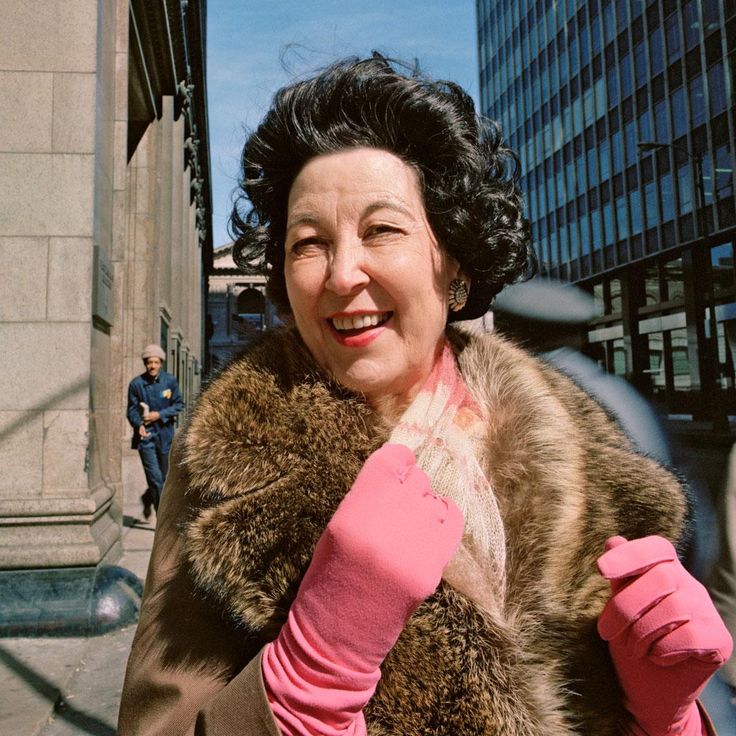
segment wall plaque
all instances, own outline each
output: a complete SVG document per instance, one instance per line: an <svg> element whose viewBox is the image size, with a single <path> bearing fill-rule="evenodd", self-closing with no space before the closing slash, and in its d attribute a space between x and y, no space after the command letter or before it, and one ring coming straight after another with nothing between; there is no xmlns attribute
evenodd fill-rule
<svg viewBox="0 0 736 736"><path fill-rule="evenodd" d="M92 302L93 306L93 318L97 318L109 326L112 326L114 318L114 308L113 293L114 277L113 264L106 254L99 246L94 246L94 261L93 266L94 272Z"/></svg>

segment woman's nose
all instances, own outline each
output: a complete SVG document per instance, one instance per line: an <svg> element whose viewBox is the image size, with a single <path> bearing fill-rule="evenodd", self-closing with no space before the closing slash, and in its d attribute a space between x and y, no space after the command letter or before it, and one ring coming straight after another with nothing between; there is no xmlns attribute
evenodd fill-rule
<svg viewBox="0 0 736 736"><path fill-rule="evenodd" d="M350 294L366 285L371 280L365 270L364 257L362 243L345 245L339 244L332 253L328 267L328 276L326 284L326 288L338 295L346 295Z"/></svg>

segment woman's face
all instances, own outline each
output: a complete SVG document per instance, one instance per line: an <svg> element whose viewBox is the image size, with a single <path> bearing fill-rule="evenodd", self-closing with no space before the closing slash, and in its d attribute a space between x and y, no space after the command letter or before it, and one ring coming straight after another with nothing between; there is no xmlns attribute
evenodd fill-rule
<svg viewBox="0 0 736 736"><path fill-rule="evenodd" d="M458 265L441 251L426 217L417 175L413 169L392 153L368 148L358 148L319 156L309 161L294 180L288 200L285 271L288 296L298 330L315 359L345 387L365 393L369 400L391 398L406 402L414 396L428 376L444 337L450 280L458 274Z"/></svg>

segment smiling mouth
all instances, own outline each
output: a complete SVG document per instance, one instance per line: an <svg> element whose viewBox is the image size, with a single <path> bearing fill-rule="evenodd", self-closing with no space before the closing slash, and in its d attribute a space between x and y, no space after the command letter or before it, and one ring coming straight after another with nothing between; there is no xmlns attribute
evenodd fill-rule
<svg viewBox="0 0 736 736"><path fill-rule="evenodd" d="M394 312L389 311L387 312L357 315L349 315L331 318L327 318L330 325L338 332L342 334L356 334L383 324L390 319Z"/></svg>

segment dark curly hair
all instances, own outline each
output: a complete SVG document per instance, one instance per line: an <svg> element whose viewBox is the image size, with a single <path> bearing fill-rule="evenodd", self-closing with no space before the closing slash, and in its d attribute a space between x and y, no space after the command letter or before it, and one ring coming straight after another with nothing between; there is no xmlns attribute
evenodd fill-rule
<svg viewBox="0 0 736 736"><path fill-rule="evenodd" d="M290 311L284 275L284 244L288 197L293 181L307 161L319 155L357 147L370 147L389 151L414 168L418 174L428 221L443 250L458 261L464 273L472 280L468 302L461 311L449 314L450 321L480 317L503 286L534 274L536 267L518 185L518 159L503 145L497 124L477 118L471 97L454 82L430 80L415 71L407 75L397 72L398 64L376 53L369 59L350 58L331 65L313 77L279 89L263 122L248 138L243 149L241 189L233 208L230 223L236 261L242 269L268 274L268 295L280 310Z"/></svg>

